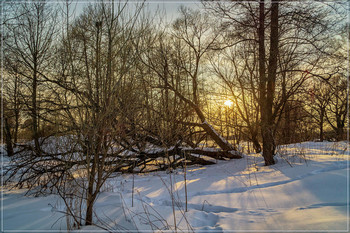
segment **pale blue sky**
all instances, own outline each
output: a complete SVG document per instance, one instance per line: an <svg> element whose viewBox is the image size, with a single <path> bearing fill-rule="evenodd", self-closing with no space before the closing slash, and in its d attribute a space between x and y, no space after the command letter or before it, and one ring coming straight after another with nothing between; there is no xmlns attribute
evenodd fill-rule
<svg viewBox="0 0 350 233"><path fill-rule="evenodd" d="M200 1L163 1L157 0L159 1L146 1L145 7L147 7L145 9L151 13L157 11L157 9L166 17L165 21L170 21L174 19L178 16L178 10L181 5L192 8L198 8L202 5ZM80 14L83 10L85 6L86 6L90 3L94 3L96 1L76 1L76 16ZM132 5L136 3L141 3L141 1L129 1L129 4ZM119 1L115 1L116 4Z"/></svg>
<svg viewBox="0 0 350 233"><path fill-rule="evenodd" d="M169 21L175 19L178 15L178 10L181 5L192 8L197 8L201 5L200 1L151 1L147 2L146 0L147 8L151 11L156 11L157 8L163 12L164 11L168 22Z"/></svg>

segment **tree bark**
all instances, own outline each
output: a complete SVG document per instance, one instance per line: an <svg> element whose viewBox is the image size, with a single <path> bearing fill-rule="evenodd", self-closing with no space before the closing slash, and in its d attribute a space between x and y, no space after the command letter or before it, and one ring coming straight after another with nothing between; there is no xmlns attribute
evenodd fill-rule
<svg viewBox="0 0 350 233"><path fill-rule="evenodd" d="M19 120L19 117L20 109L18 97L19 95L19 90L18 84L19 86L19 80L18 75L15 76L14 91L14 107L15 119L15 123L14 136L13 134L14 139L14 143L17 143L18 139Z"/></svg>
<svg viewBox="0 0 350 233"><path fill-rule="evenodd" d="M233 146L222 137L219 134L206 120L206 118L201 110L198 105L194 103L190 100L184 96L167 82L166 83L167 87L173 91L180 99L187 103L193 108L201 122L202 122L201 126L204 130L215 142L222 150L227 151L236 151L236 154L239 154Z"/></svg>
<svg viewBox="0 0 350 233"><path fill-rule="evenodd" d="M256 136L253 136L253 138L251 140L253 144L253 147L256 153L260 153L261 151L261 146Z"/></svg>
<svg viewBox="0 0 350 233"><path fill-rule="evenodd" d="M319 138L320 136L320 141L323 142L324 138L324 131L323 133L324 129L323 131L324 119L324 111L325 110L321 109L320 118L320 126L319 124L320 128L320 133Z"/></svg>
<svg viewBox="0 0 350 233"><path fill-rule="evenodd" d="M97 156L99 155L94 155L94 157L92 163L91 171L89 173L89 178L87 194L87 198L86 203L87 201L86 220L85 225L92 225L93 211L93 207L95 199L94 191L95 181L96 172L97 160Z"/></svg>
<svg viewBox="0 0 350 233"><path fill-rule="evenodd" d="M268 69L267 88L266 108L267 112L267 123L266 140L266 144L264 147L264 157L266 165L271 165L276 164L273 157L275 153L274 132L274 128L273 107L275 88L276 74L277 68L278 46L278 6L279 2L271 2L271 27L270 44L269 65Z"/></svg>
<svg viewBox="0 0 350 233"><path fill-rule="evenodd" d="M7 152L7 156L11 157L12 156L14 155L12 140L11 136L10 127L8 123L8 119L6 117L4 118L5 130L6 147Z"/></svg>
<svg viewBox="0 0 350 233"><path fill-rule="evenodd" d="M38 122L37 103L37 85L38 87L37 80L37 58L35 54L34 55L34 64L33 71L32 90L32 114L32 123L33 137L35 146L35 150L37 154L40 154L39 133L38 135Z"/></svg>
<svg viewBox="0 0 350 233"><path fill-rule="evenodd" d="M268 132L267 118L267 114L266 91L266 73L265 60L266 56L265 45L265 5L264 0L261 0L259 6L259 26L258 30L259 52L259 79L260 77L259 84L259 92L261 123L261 131L263 143L263 156L265 160L266 165L266 159L268 148L268 138L267 130Z"/></svg>
<svg viewBox="0 0 350 233"><path fill-rule="evenodd" d="M259 44L259 56L260 94L261 130L263 141L263 156L265 161L265 165L267 166L275 164L274 158L273 158L275 151L274 135L273 128L274 130L273 106L275 87L276 73L277 67L278 45L278 2L271 2L271 20L270 27L271 31L270 40L270 49L268 68L268 75L266 79L265 70L266 72L265 63L266 58L265 47L265 33L264 29L265 21L265 7L264 0L261 0L259 8L259 28L258 32Z"/></svg>
<svg viewBox="0 0 350 233"><path fill-rule="evenodd" d="M203 113L198 106L194 104L191 102L193 104L191 104L198 116L202 123L201 125L202 127L205 131L215 142L222 150L227 151L231 151L236 150L231 144L222 137L219 134L206 120L206 119Z"/></svg>

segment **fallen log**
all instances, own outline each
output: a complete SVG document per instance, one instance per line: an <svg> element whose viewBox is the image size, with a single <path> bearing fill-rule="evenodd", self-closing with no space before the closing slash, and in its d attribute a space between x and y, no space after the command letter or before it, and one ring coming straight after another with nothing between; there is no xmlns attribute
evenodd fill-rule
<svg viewBox="0 0 350 233"><path fill-rule="evenodd" d="M210 150L183 148L175 146L170 149L165 149L160 151L152 152L145 152L145 151L137 153L130 157L130 159L128 162L128 157L123 157L125 165L118 168L126 172L136 172L133 170L137 167L143 166L137 173L149 172L154 171L161 171L166 170L170 167L174 168L182 165L182 162L185 158L187 165L211 165L216 163L214 162L200 157L201 155L209 157L215 159L223 160L228 159L238 159L242 158L240 153L235 151L226 151L218 150L216 151ZM156 169L149 170L143 171L147 163L152 163L155 162L153 165L160 166ZM154 161L160 158L170 158L164 163L159 163ZM127 167L127 169L124 168Z"/></svg>
<svg viewBox="0 0 350 233"><path fill-rule="evenodd" d="M224 160L224 158L233 159L240 159L242 158L241 154L236 152L237 151L213 151L197 149L183 149L184 152L188 154L188 153L193 154L203 155L211 157L217 159Z"/></svg>
<svg viewBox="0 0 350 233"><path fill-rule="evenodd" d="M187 165L198 165L196 164L203 165L211 165L215 164L215 162L203 159L204 158L197 157L190 154L186 154L186 161L189 160L190 160L190 162L186 162Z"/></svg>
<svg viewBox="0 0 350 233"><path fill-rule="evenodd" d="M236 151L222 151L224 150L217 151L198 149L193 149L177 147L173 147L172 149L159 151L153 153L147 152L142 152L138 153L137 157L142 158L142 157L147 158L155 158L171 156L177 155L182 156L186 153L187 154L193 154L204 155L215 159L219 159L224 160L225 158L230 159L241 159L242 157L241 153Z"/></svg>

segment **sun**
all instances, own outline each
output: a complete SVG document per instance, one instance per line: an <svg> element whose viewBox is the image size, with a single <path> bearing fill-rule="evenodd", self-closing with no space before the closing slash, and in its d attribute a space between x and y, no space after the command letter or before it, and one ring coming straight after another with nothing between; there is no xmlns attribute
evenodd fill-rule
<svg viewBox="0 0 350 233"><path fill-rule="evenodd" d="M224 102L224 106L225 105L229 107L231 107L233 104L234 103L230 100L228 100Z"/></svg>

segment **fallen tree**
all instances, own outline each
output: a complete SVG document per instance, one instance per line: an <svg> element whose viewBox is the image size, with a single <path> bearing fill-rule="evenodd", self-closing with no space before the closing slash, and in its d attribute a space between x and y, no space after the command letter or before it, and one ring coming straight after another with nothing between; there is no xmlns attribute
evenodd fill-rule
<svg viewBox="0 0 350 233"><path fill-rule="evenodd" d="M11 156L9 165L4 168L5 184L12 183L15 187L24 188L28 188L36 193L54 192L53 186L61 182L59 180L74 176L74 173L86 165L87 161L83 150L76 144L66 151L48 151L43 147L41 156L35 156L35 151L32 145L18 144L13 156ZM171 168L175 168L183 165L185 161L187 165L210 165L215 164L217 160L240 159L242 155L236 151L225 151L212 148L208 149L181 147L179 144L170 148L157 148L149 149L144 151L128 150L124 148L119 148L108 154L107 159L104 154L98 155L100 161L117 173L142 173L165 170Z"/></svg>

